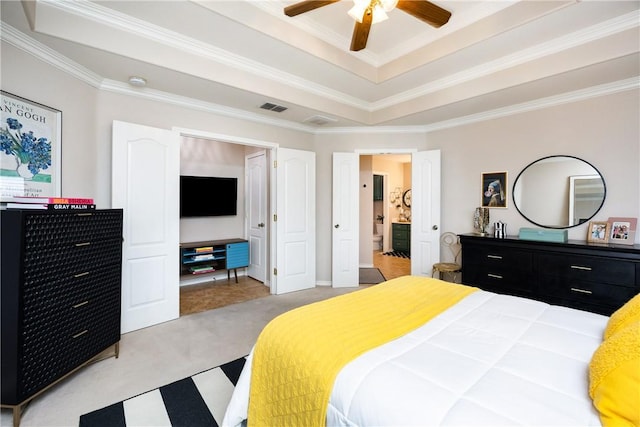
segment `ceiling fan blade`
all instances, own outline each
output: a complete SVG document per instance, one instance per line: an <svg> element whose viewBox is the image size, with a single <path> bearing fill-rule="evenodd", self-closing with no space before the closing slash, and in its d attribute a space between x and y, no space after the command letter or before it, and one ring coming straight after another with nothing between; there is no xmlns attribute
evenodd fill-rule
<svg viewBox="0 0 640 427"><path fill-rule="evenodd" d="M363 16L362 23L356 21L355 24L352 38L350 50L353 51L358 51L364 49L366 46L373 18L371 8L370 8L365 11Z"/></svg>
<svg viewBox="0 0 640 427"><path fill-rule="evenodd" d="M435 27L440 27L448 22L452 13L426 0L399 0L396 7L413 16Z"/></svg>
<svg viewBox="0 0 640 427"><path fill-rule="evenodd" d="M284 8L284 14L290 17L298 15L321 7L334 3L341 0L328 0L324 1L306 0L293 4Z"/></svg>

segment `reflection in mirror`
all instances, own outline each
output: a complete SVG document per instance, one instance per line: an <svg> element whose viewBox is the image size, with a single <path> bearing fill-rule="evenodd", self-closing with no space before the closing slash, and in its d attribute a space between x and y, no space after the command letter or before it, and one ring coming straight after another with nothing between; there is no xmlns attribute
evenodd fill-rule
<svg viewBox="0 0 640 427"><path fill-rule="evenodd" d="M603 178L597 169L589 163L581 159L571 156L550 156L535 161L529 165L519 174L514 183L513 194L514 204L519 212L529 221L541 227L550 228L569 228L590 220L600 209L603 205L606 193L606 187Z"/></svg>

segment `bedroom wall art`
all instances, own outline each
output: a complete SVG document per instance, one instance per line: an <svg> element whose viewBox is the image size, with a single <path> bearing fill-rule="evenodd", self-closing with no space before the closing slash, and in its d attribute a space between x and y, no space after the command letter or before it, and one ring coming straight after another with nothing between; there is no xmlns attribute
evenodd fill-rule
<svg viewBox="0 0 640 427"><path fill-rule="evenodd" d="M61 111L23 98L4 91L0 91L0 197L19 196L34 196L53 197L61 195L61 173L60 169L61 147Z"/></svg>
<svg viewBox="0 0 640 427"><path fill-rule="evenodd" d="M508 193L507 172L492 172L488 173L482 173L481 184L482 182L482 188L481 207L500 208L507 208Z"/></svg>

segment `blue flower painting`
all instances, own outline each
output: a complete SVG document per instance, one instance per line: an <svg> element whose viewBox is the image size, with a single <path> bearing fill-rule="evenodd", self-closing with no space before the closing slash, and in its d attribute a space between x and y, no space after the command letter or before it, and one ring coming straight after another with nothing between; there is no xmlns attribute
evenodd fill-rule
<svg viewBox="0 0 640 427"><path fill-rule="evenodd" d="M16 171L22 165L26 165L29 172L33 175L38 174L41 170L48 169L51 165L51 144L47 138L34 136L33 131L23 132L22 129L23 125L16 118L7 118L5 127L0 130L0 150L6 154L14 156L16 160Z"/></svg>

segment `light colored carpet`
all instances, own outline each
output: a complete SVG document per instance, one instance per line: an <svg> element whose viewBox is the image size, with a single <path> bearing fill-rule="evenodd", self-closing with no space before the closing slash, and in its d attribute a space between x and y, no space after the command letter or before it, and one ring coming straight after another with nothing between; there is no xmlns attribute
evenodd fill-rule
<svg viewBox="0 0 640 427"><path fill-rule="evenodd" d="M77 426L81 415L195 374L248 354L264 326L273 318L284 312L303 305L364 288L364 286L349 288L318 287L282 295L273 295L181 317L175 320L122 335L119 359L111 358L85 367L36 397L27 407L23 415L21 426ZM11 426L11 410L2 408L0 420L0 426Z"/></svg>

